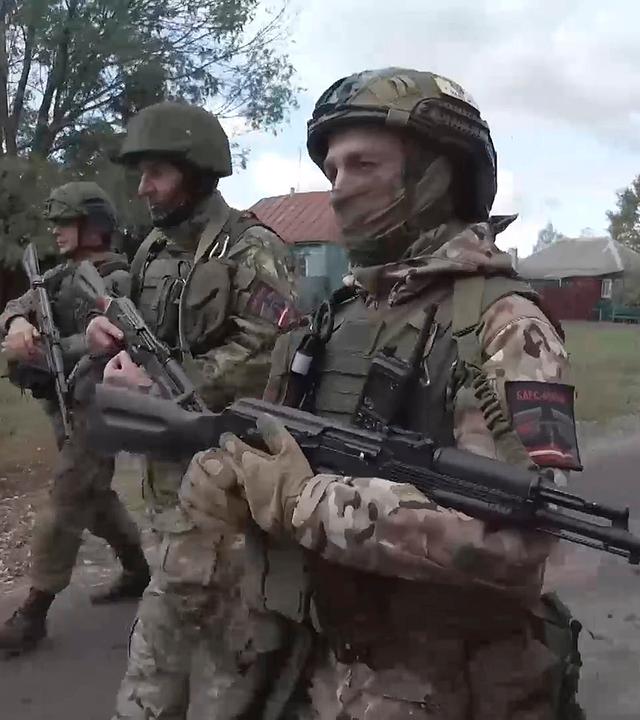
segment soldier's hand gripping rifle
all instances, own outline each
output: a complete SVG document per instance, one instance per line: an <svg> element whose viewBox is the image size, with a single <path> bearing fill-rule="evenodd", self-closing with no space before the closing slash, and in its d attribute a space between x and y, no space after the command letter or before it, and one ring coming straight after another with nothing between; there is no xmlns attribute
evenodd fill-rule
<svg viewBox="0 0 640 720"><path fill-rule="evenodd" d="M255 421L265 412L280 421L297 441L314 471L359 477L378 477L401 483L410 483L438 504L497 525L509 525L538 530L574 542L625 557L633 564L640 563L640 539L629 532L629 510L604 506L558 489L547 476L450 447L439 448L425 436L392 427L376 432L345 425L295 409L252 399L238 400L220 413L186 411L173 402L105 385L98 385L96 393L96 403L91 430L96 447L111 454L123 450L171 459L184 459L201 450L218 445L221 434L231 431L253 446L261 444Z"/></svg>
<svg viewBox="0 0 640 720"><path fill-rule="evenodd" d="M59 333L54 321L50 303L43 277L40 271L37 253L34 245L30 242L23 253L22 264L34 295L34 301L36 320L41 339L46 362L54 384L57 401L62 420L65 436L69 439L72 429L71 420L67 404L68 387L64 367L64 363Z"/></svg>
<svg viewBox="0 0 640 720"><path fill-rule="evenodd" d="M103 279L91 263L84 261L79 264L76 276L79 291L93 306L102 310L105 317L123 333L123 345L135 363L143 367L157 385L161 395L172 398L179 406L195 410L204 410L205 406L196 393L195 388L167 346L158 339L147 325L132 301L128 298L122 297L115 298L109 296Z"/></svg>

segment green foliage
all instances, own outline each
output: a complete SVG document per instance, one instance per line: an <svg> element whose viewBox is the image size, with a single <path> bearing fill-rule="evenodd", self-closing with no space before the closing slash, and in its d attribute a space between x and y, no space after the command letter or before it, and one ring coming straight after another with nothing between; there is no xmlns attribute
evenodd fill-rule
<svg viewBox="0 0 640 720"><path fill-rule="evenodd" d="M85 132L105 123L117 130L139 109L166 97L177 97L200 104L206 103L224 117L243 117L252 128L273 128L283 121L289 108L296 104L292 65L281 49L286 19L284 8L271 14L256 0L53 0L27 0L0 5L5 14L6 30L0 40L6 54L6 118L0 117L6 153L14 154L22 149L46 157L64 150Z"/></svg>
<svg viewBox="0 0 640 720"><path fill-rule="evenodd" d="M65 174L62 170L51 164L44 161L30 161L20 158L5 157L0 160L0 264L10 267L19 265L24 245L31 241L35 242L42 257L55 251L48 227L47 221L42 218L42 211L45 200L52 188L66 181Z"/></svg>
<svg viewBox="0 0 640 720"><path fill-rule="evenodd" d="M276 130L296 103L293 69L283 48L288 40L286 2L279 9L271 10L260 0L3 0L0 4L0 160L5 171L0 180L0 263L15 264L20 254L20 243L32 235L45 248L42 225L35 219L52 184L59 177L95 179L113 196L127 229L137 234L149 224L146 209L134 198L136 181L108 163L108 154L116 149L127 120L143 107L163 99L181 99L207 106L223 118L238 118L247 128ZM245 166L246 155L240 156L238 165Z"/></svg>
<svg viewBox="0 0 640 720"><path fill-rule="evenodd" d="M637 176L629 187L617 192L617 210L606 212L609 220L609 231L613 239L640 252L640 176Z"/></svg>

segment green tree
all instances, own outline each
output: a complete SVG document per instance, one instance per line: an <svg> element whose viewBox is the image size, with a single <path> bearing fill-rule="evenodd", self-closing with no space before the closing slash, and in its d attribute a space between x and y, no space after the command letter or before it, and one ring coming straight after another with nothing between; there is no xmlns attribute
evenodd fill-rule
<svg viewBox="0 0 640 720"><path fill-rule="evenodd" d="M270 10L259 0L0 0L0 162L7 171L0 174L0 213L31 203L32 208L51 189L43 183L33 195L29 182L8 180L17 172L28 178L43 175L43 161L49 161L48 181L59 175L95 178L111 190L128 227L141 225L143 210L122 191L131 187L130 180L108 165L106 154L115 149L127 120L140 109L161 99L182 99L204 105L224 118L239 118L248 128L276 130L296 103L294 72L285 51L288 18L286 4ZM14 264L20 255L20 243L28 236L20 222L11 222L0 231L0 263ZM23 163L6 162L26 158L35 165L30 172Z"/></svg>
<svg viewBox="0 0 640 720"><path fill-rule="evenodd" d="M617 210L607 212L609 223L609 233L613 239L636 250L640 251L640 176L636 176L630 186L617 192Z"/></svg>
<svg viewBox="0 0 640 720"><path fill-rule="evenodd" d="M3 152L13 156L25 150L46 158L76 143L83 132L107 125L118 128L139 109L164 97L177 97L209 106L222 117L242 117L251 128L275 128L285 117L288 109L295 104L292 66L281 49L286 21L285 8L269 14L258 0L65 0L0 0L0 122Z"/></svg>

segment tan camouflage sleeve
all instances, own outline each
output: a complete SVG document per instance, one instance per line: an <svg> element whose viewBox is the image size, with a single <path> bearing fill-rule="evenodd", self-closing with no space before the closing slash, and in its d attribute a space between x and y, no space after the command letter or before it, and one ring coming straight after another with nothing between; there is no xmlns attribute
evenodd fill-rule
<svg viewBox="0 0 640 720"><path fill-rule="evenodd" d="M198 390L210 409L219 410L239 396L261 397L268 377L272 348L281 329L287 325L287 309L296 306L293 279L286 265L286 248L278 236L260 225L247 229L238 242L243 248L233 258L234 262L248 272L244 276L252 278L246 287L236 279L232 292L232 304L226 324L228 331L220 343L210 351L192 359L201 381Z"/></svg>
<svg viewBox="0 0 640 720"><path fill-rule="evenodd" d="M0 335L6 335L10 321L16 317L21 316L29 319L34 310L33 299L34 295L32 290L29 290L21 296L8 301L3 311L0 315Z"/></svg>
<svg viewBox="0 0 640 720"><path fill-rule="evenodd" d="M481 344L486 359L483 368L502 403L503 410L508 417L508 410L505 397L505 382L512 381L569 382L569 360L562 341L555 329L537 305L522 296L514 295L499 300L485 313ZM486 425L482 412L478 408L470 389L462 388L456 397L454 413L454 435L458 447L482 455L503 460Z"/></svg>
<svg viewBox="0 0 640 720"><path fill-rule="evenodd" d="M293 516L294 531L299 542L329 560L373 572L418 580L431 580L459 585L474 583L491 586L522 597L534 597L540 592L545 562L554 545L554 539L535 533L510 529L493 531L482 522L457 512L439 507L410 485L397 484L381 479L357 479L318 475L306 487L300 497ZM482 342L486 360L484 368L502 399L506 380L560 381L568 371L567 355L554 328L534 304L517 295L498 302L486 316ZM458 446L479 454L497 457L495 446L481 414L466 396L457 399L455 410L455 434Z"/></svg>
<svg viewBox="0 0 640 720"><path fill-rule="evenodd" d="M412 486L375 478L346 478L320 474L307 484L298 501L292 521L298 542L333 562L380 574L412 580L429 581L461 586L477 584L501 590L522 598L534 598L539 592L541 584L540 568L548 554L552 541L538 535L513 532L489 532L484 524L455 511L439 507Z"/></svg>

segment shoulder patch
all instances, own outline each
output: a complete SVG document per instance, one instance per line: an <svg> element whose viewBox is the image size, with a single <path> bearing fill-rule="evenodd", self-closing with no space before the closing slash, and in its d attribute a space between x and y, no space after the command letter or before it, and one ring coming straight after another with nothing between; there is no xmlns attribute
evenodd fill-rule
<svg viewBox="0 0 640 720"><path fill-rule="evenodd" d="M282 330L288 329L298 321L298 313L288 298L263 281L258 279L252 286L250 296L246 306L246 312L272 323Z"/></svg>
<svg viewBox="0 0 640 720"><path fill-rule="evenodd" d="M534 462L541 467L550 467L568 470L581 470L582 466L579 455L574 414L574 387L569 385L534 381L510 381L505 383L506 399L514 429Z"/></svg>

